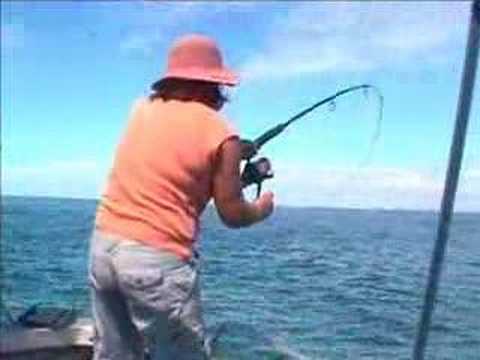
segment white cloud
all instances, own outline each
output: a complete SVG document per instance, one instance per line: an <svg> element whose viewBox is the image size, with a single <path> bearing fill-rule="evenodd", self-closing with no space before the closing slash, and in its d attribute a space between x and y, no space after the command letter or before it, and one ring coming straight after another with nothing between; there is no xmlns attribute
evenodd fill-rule
<svg viewBox="0 0 480 360"><path fill-rule="evenodd" d="M138 8L125 20L129 27L126 27L125 36L120 45L121 50L125 52L139 52L146 56L152 55L157 44L163 40L168 29L176 25L189 22L197 14L197 5L192 2L182 2L178 3L146 1L137 4Z"/></svg>
<svg viewBox="0 0 480 360"><path fill-rule="evenodd" d="M271 34L267 38L264 49L245 62L242 71L244 78L282 78L296 75L335 72L366 71L381 67L411 61L443 61L446 57L444 52L464 33L468 19L468 2L381 2L377 1L365 2L339 2L330 2L300 3L285 15L280 15L272 24Z"/></svg>
<svg viewBox="0 0 480 360"><path fill-rule="evenodd" d="M480 180L480 168L476 169L470 169L465 172L465 176L467 179L476 180Z"/></svg>
<svg viewBox="0 0 480 360"><path fill-rule="evenodd" d="M41 165L19 166L13 167L8 170L9 175L14 176L39 176L48 174L57 176L60 174L73 174L82 173L90 171L95 171L99 168L96 162L89 160L57 160Z"/></svg>
<svg viewBox="0 0 480 360"><path fill-rule="evenodd" d="M276 194L278 203L286 205L303 206L317 206L359 208L418 209L423 210L439 210L443 188L443 174L439 175L423 171L398 168L313 168L297 164L294 166L290 165L277 168L275 179L265 187L273 190ZM456 206L458 210L475 211L480 211L480 182L468 184L461 180Z"/></svg>
<svg viewBox="0 0 480 360"><path fill-rule="evenodd" d="M460 187L463 191L463 192L469 196L480 196L480 168L473 168L465 170L460 179Z"/></svg>
<svg viewBox="0 0 480 360"><path fill-rule="evenodd" d="M264 188L273 190L276 196L276 202L281 205L300 206L319 206L334 207L439 210L443 188L444 174L435 174L424 171L395 168L341 168L335 167L329 168L311 167L301 164L278 165L275 169L275 178L266 183ZM2 172L2 189L6 194L55 196L91 198L98 197L103 189L109 166L90 160L68 160L18 167L4 168ZM466 211L480 211L480 169L471 169L464 173L459 185L456 209Z"/></svg>
<svg viewBox="0 0 480 360"><path fill-rule="evenodd" d="M171 34L183 28L191 28L196 21L208 22L212 22L215 17L222 16L230 12L243 12L252 10L256 5L252 2L238 2L186 1L144 1L137 4L138 8L127 20L128 26L128 30L120 46L125 53L138 52L146 56L150 56L156 54L156 49L159 44L166 39L170 40Z"/></svg>
<svg viewBox="0 0 480 360"><path fill-rule="evenodd" d="M92 198L97 197L102 189L107 171L107 167L92 160L57 160L42 164L38 164L23 166L4 167L2 170L2 191L7 194L45 196L56 196L88 198Z"/></svg>

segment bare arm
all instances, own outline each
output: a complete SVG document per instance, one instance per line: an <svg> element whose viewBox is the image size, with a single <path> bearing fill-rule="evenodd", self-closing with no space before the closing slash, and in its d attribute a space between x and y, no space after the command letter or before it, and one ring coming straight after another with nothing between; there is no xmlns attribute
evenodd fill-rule
<svg viewBox="0 0 480 360"><path fill-rule="evenodd" d="M244 199L242 191L242 185L240 177L241 145L239 139L229 139L221 147L219 151L213 182L213 195L216 208L219 215L223 222L228 226L234 228L249 226L266 218L273 212L273 194L269 192L264 194L257 200L253 202L249 202Z"/></svg>

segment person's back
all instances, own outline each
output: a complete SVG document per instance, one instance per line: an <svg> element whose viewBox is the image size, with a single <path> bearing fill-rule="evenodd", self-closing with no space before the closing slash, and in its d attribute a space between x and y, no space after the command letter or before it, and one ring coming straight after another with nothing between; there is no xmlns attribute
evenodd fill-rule
<svg viewBox="0 0 480 360"><path fill-rule="evenodd" d="M273 210L273 195L267 192L250 204L243 197L239 169L242 156L242 146L238 136L218 113L226 99L221 92L220 85L236 85L234 73L223 67L220 54L214 42L206 37L195 35L183 38L174 45L170 53L168 68L164 77L152 86L154 93L148 98L137 102L132 111L128 126L116 151L114 164L98 208L95 229L92 240L89 274L91 286L96 334L94 349L94 360L142 359L146 350L152 359L192 360L208 358L201 307L200 290L193 247L198 237L200 215L212 197L220 217L228 227L248 226L269 216Z"/></svg>
<svg viewBox="0 0 480 360"><path fill-rule="evenodd" d="M219 146L227 140L236 136L228 124L216 111L201 103L192 101L163 100L161 98L152 100L146 99L138 102L134 109L126 132L118 148L108 187L101 201L97 218L97 227L106 232L115 233L138 240L154 247L172 251L180 257L188 259L191 255L192 243L197 238L198 218L212 196L212 186L215 163Z"/></svg>

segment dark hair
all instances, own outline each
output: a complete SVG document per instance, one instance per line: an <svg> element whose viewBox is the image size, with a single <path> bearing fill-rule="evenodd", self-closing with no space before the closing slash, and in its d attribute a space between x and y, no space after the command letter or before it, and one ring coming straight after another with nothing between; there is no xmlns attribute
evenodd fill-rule
<svg viewBox="0 0 480 360"><path fill-rule="evenodd" d="M153 92L149 97L151 101L160 98L165 101L173 100L186 101L198 101L217 110L219 110L228 99L226 95L223 93L221 85L216 83L198 80L194 80L175 78L166 78L155 82L151 87Z"/></svg>

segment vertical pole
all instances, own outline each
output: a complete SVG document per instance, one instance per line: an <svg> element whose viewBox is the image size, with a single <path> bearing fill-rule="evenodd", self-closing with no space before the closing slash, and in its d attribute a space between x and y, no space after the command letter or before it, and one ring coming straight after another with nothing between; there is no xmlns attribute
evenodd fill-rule
<svg viewBox="0 0 480 360"><path fill-rule="evenodd" d="M413 360L423 360L434 306L447 242L449 234L449 230L461 166L467 128L471 105L478 59L480 32L480 0L474 0L472 4L468 39L461 86L458 104L455 128L451 146L449 162L442 201L440 217L437 232L437 237L431 260L428 282L425 294L423 309L419 320L413 355Z"/></svg>

